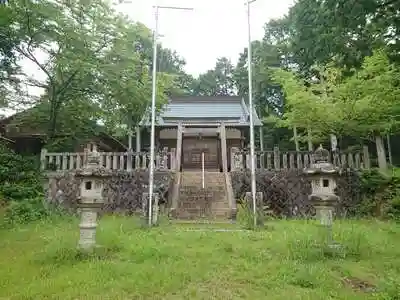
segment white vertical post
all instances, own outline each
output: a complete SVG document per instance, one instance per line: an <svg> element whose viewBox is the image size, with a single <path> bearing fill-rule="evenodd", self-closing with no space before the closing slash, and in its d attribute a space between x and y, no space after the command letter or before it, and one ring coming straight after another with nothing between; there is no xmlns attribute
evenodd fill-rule
<svg viewBox="0 0 400 300"><path fill-rule="evenodd" d="M254 131L253 109L252 86L252 56L251 37L250 14L250 4L256 0L247 0L247 14L248 36L248 85L249 108L250 112L250 149L251 171L251 189L253 204L254 224L255 228L257 224L256 197L256 189L255 166L255 161L254 156L255 158Z"/></svg>
<svg viewBox="0 0 400 300"><path fill-rule="evenodd" d="M205 169L204 154L204 150L201 155L202 159L202 188L205 189Z"/></svg>
<svg viewBox="0 0 400 300"><path fill-rule="evenodd" d="M154 152L155 144L155 113L156 91L156 82L157 46L158 24L158 6L155 7L155 28L153 34L153 51L152 86L152 90L151 113L151 123L150 154L149 177L149 188L148 219L148 223L150 227L152 224L152 200L153 196L154 174L154 164L155 150Z"/></svg>
<svg viewBox="0 0 400 300"><path fill-rule="evenodd" d="M164 9L187 10L194 10L191 8L178 7L166 6L155 6L155 28L153 34L153 57L152 80L152 90L151 113L151 133L150 154L149 177L149 200L148 209L149 207L148 216L148 222L149 226L152 226L152 204L153 194L154 179L154 175L155 143L155 117L156 91L157 57L157 49L158 29L159 13L159 9Z"/></svg>

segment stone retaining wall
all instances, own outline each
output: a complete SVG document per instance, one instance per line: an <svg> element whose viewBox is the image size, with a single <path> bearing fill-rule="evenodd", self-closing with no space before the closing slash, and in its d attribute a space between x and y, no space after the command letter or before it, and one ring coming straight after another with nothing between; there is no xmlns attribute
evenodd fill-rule
<svg viewBox="0 0 400 300"><path fill-rule="evenodd" d="M302 170L287 170L273 171L267 170L263 171L257 170L256 175L256 181L257 191L263 193L263 204L272 215L279 217L309 217L315 214L314 209L307 196L311 193L311 186L308 178L305 177ZM347 170L342 172L337 178L337 186L336 193L340 198L336 211L336 214L340 216L353 215L361 200L361 196L359 188L360 174L356 171ZM244 171L231 172L232 187L236 199L239 202L245 198L245 193L251 191L251 175L249 170Z"/></svg>
<svg viewBox="0 0 400 300"><path fill-rule="evenodd" d="M139 170L131 172L115 170L109 178L104 179L104 186L103 194L105 201L104 212L116 212L130 214L142 211L142 193L148 191L148 180L149 176L148 172ZM52 172L47 174L47 179L44 184L44 189L46 192L46 197L49 202L53 204L60 205L72 211L76 209L77 199L80 193L80 186L81 178L76 178L74 172ZM155 192L159 193L160 197L160 203L166 203L168 200L168 194L173 182L174 174L169 171L155 171L154 178Z"/></svg>

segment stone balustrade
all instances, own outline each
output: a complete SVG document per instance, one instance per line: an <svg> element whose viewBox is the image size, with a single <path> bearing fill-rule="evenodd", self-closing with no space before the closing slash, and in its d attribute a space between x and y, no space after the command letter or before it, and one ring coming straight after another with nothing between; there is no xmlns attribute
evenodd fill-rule
<svg viewBox="0 0 400 300"><path fill-rule="evenodd" d="M255 151L255 165L256 169L276 170L309 168L313 161L313 153L311 152L281 151L277 146L271 151ZM367 147L364 147L362 151L346 152L336 152L330 153L330 162L337 167L343 168L362 169L369 169L371 164ZM237 171L251 168L251 164L250 151L232 147L231 150L230 160L231 171Z"/></svg>
<svg viewBox="0 0 400 300"><path fill-rule="evenodd" d="M264 151L255 151L255 157L256 169L274 170L295 169L299 169L308 168L313 162L313 153L304 151L281 151L276 146L274 150ZM107 169L128 171L137 170L144 170L148 169L150 161L150 153L146 152L100 152L100 164ZM82 168L86 161L88 152L79 152L52 153L43 148L41 155L41 168L45 171L68 171ZM368 150L365 146L362 151L346 152L335 152L330 154L330 162L337 167L343 168L362 169L369 169L371 165ZM175 148L169 149L165 148L155 153L155 170L171 170L175 171L179 162L177 159L177 152ZM233 146L230 150L230 171L239 171L251 168L250 152L247 150L240 149Z"/></svg>
<svg viewBox="0 0 400 300"><path fill-rule="evenodd" d="M111 170L122 170L127 171L148 169L150 161L150 153L146 152L100 152L100 165ZM48 152L44 148L41 153L41 169L45 171L68 171L82 168L87 160L88 152L74 152L56 153ZM176 158L176 153L175 148L169 149L165 148L160 151L155 153L155 170L175 170Z"/></svg>

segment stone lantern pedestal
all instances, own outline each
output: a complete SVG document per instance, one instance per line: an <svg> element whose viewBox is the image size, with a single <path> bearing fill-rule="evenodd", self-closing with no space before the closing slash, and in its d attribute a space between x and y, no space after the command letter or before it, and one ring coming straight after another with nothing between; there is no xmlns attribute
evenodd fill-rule
<svg viewBox="0 0 400 300"><path fill-rule="evenodd" d="M339 245L334 243L332 230L333 222L333 217L336 206L339 201L339 197L335 194L336 184L336 177L339 171L335 166L328 162L329 156L329 152L320 146L314 153L314 163L308 168L304 169L304 173L311 181L312 192L309 196L309 200L316 210L316 216L324 230L326 234L326 240L328 247L335 248Z"/></svg>
<svg viewBox="0 0 400 300"><path fill-rule="evenodd" d="M81 212L81 218L79 226L80 230L80 236L78 244L78 248L86 251L91 250L96 246L96 232L98 211L104 206L104 200L102 194L104 183L103 184L104 178L111 176L111 172L100 166L100 154L95 150L89 153L87 163L82 170L77 170L75 176L81 179L80 190L80 196L78 199L78 207Z"/></svg>

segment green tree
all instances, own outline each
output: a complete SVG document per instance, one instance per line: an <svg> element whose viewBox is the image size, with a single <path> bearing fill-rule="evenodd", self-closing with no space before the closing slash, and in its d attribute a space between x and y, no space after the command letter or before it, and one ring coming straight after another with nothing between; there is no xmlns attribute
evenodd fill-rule
<svg viewBox="0 0 400 300"><path fill-rule="evenodd" d="M12 1L9 7L13 12L12 24L17 24L18 32L11 30L16 26L9 26L4 35L10 43L18 36L22 42L13 46L14 52L20 57L30 60L45 74L46 80L43 82L26 75L23 78L26 85L43 88L46 94L31 105L40 104L35 111L36 122L46 126L49 137L53 138L61 133L83 130L81 126L102 121L111 133L123 124L129 128L138 121L143 114L151 98L151 64L152 46L150 30L141 24L135 23L123 16L118 14L104 1L98 0L88 2L79 0L54 2L54 1L29 2L21 1ZM168 92L173 88L175 79L165 72L180 73L182 62L174 51L162 49L168 55L168 63L158 76L158 99L161 103ZM68 131L64 126L69 123L71 126ZM14 108L21 103L16 103L10 108ZM62 116L74 116L69 119Z"/></svg>
<svg viewBox="0 0 400 300"><path fill-rule="evenodd" d="M198 78L192 83L193 88L192 89L194 95L203 96L224 96L235 95L236 93L235 85L233 77L234 68L230 60L226 57L218 58L214 69L210 70L203 74L200 74Z"/></svg>
<svg viewBox="0 0 400 300"><path fill-rule="evenodd" d="M334 93L335 101L340 105L343 117L342 126L343 130L354 136L359 136L365 138L369 138L376 142L379 164L382 168L386 168L386 160L385 149L382 138L385 134L393 132L398 132L400 119L400 91L398 87L400 80L400 71L397 66L391 63L387 53L383 50L376 50L372 56L366 57L360 69L356 71L354 75L342 81L337 87Z"/></svg>
<svg viewBox="0 0 400 300"><path fill-rule="evenodd" d="M272 21L266 27L279 40L285 42L280 44L282 51L286 52L291 62L297 65L301 74L308 77L312 77L311 67L316 63L323 65L334 61L336 65L350 72L352 67L360 68L363 58L372 54L373 49L380 47L385 47L389 53L398 59L399 39L399 33L400 27L398 13L400 6L399 1L387 0L345 0L337 1L299 0L291 7L287 16L280 20Z"/></svg>

